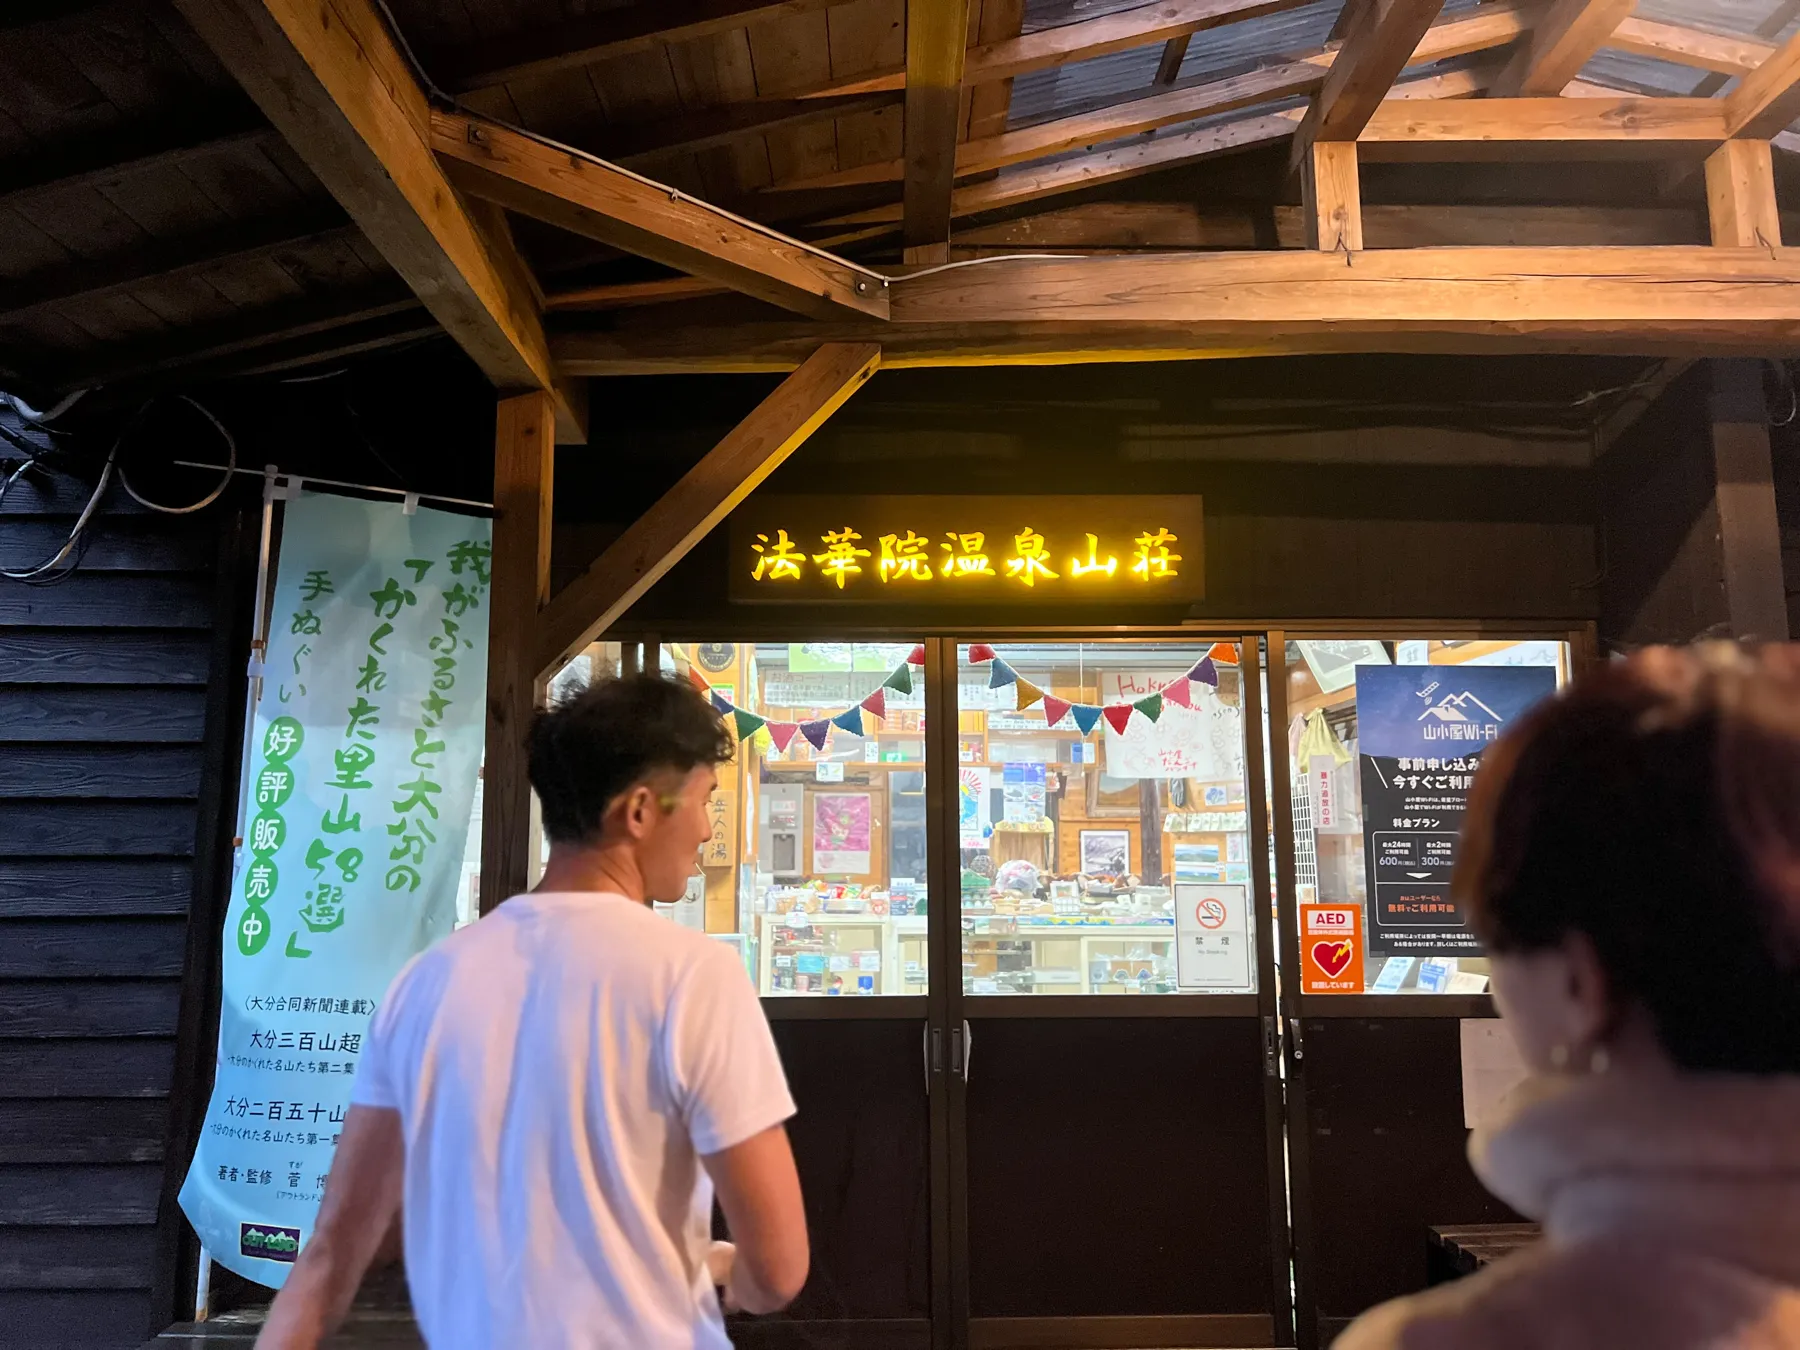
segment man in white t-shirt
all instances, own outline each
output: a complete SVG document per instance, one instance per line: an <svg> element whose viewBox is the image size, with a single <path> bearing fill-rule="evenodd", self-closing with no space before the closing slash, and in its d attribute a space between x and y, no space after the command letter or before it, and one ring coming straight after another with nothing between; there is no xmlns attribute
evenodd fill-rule
<svg viewBox="0 0 1800 1350"><path fill-rule="evenodd" d="M726 1307L756 1313L780 1310L798 1294L810 1262L800 1189L784 1123L795 1111L757 995L732 948L654 915L650 902L680 897L710 828L706 804L732 746L717 715L691 687L648 675L602 682L538 718L531 731L530 772L553 850L540 885L416 957L397 977L373 1021L319 1215L257 1344L265 1350L309 1349L341 1321L373 1255L399 1211L415 1317L431 1350L646 1350L729 1347L714 1284L724 1286ZM714 1188L736 1247L710 1239Z"/></svg>

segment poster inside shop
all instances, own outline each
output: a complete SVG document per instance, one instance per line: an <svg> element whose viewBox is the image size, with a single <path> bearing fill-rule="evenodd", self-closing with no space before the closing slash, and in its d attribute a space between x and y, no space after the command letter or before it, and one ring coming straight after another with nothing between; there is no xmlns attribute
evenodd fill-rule
<svg viewBox="0 0 1800 1350"><path fill-rule="evenodd" d="M1355 670L1364 836L1369 893L1366 951L1373 956L1448 958L1479 955L1481 948L1449 890L1468 793L1483 752L1534 704L1555 693L1556 673L1551 668L1440 666L1361 666Z"/></svg>
<svg viewBox="0 0 1800 1350"><path fill-rule="evenodd" d="M1155 722L1146 717L1131 717L1123 733L1104 723L1107 775L1123 779L1192 779L1202 781L1241 781L1244 771L1241 709L1223 702L1218 690L1196 680L1188 684L1189 707L1166 699ZM1179 674L1114 672L1100 675L1099 690L1102 704L1130 703L1164 691L1185 677Z"/></svg>
<svg viewBox="0 0 1800 1350"><path fill-rule="evenodd" d="M819 793L813 797L813 826L812 865L815 874L865 876L871 872L873 815L871 795L862 793Z"/></svg>
<svg viewBox="0 0 1800 1350"><path fill-rule="evenodd" d="M286 504L261 692L245 757L242 834L223 939L222 1000L216 1078L197 1151L180 1193L181 1206L214 1260L252 1281L279 1288L310 1234L371 1015L402 964L451 929L483 741L491 524L479 518L322 495L304 495Z"/></svg>

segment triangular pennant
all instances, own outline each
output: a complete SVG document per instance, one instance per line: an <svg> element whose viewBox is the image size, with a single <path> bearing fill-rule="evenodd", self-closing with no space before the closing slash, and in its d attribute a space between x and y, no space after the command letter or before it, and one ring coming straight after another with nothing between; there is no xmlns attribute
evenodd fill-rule
<svg viewBox="0 0 1800 1350"><path fill-rule="evenodd" d="M778 753L785 753L799 729L798 723L772 722L768 724L768 730Z"/></svg>
<svg viewBox="0 0 1800 1350"><path fill-rule="evenodd" d="M907 657L907 664L914 666L923 666L926 660L924 644L918 644Z"/></svg>
<svg viewBox="0 0 1800 1350"><path fill-rule="evenodd" d="M1017 672L1002 659L995 657L992 661L989 688L1000 688L1012 684L1018 680Z"/></svg>
<svg viewBox="0 0 1800 1350"><path fill-rule="evenodd" d="M1238 663L1238 649L1235 643L1221 642L1213 645L1208 653L1208 659L1235 667Z"/></svg>
<svg viewBox="0 0 1800 1350"><path fill-rule="evenodd" d="M1096 705L1074 704L1071 709L1077 727L1084 736L1091 734L1101 717L1103 709Z"/></svg>
<svg viewBox="0 0 1800 1350"><path fill-rule="evenodd" d="M1131 706L1140 712L1152 723L1157 722L1161 714L1163 705L1163 694L1156 693L1134 702Z"/></svg>
<svg viewBox="0 0 1800 1350"><path fill-rule="evenodd" d="M1054 727L1061 722L1068 713L1072 705L1068 702L1047 694L1044 697L1044 713L1047 727Z"/></svg>
<svg viewBox="0 0 1800 1350"><path fill-rule="evenodd" d="M978 664L996 659L996 651L990 644L978 643L969 646L967 659L971 663Z"/></svg>
<svg viewBox="0 0 1800 1350"><path fill-rule="evenodd" d="M885 688L879 688L863 700L860 706L870 714L885 719Z"/></svg>
<svg viewBox="0 0 1800 1350"><path fill-rule="evenodd" d="M1023 711L1045 697L1043 691L1026 679L1020 678L1017 682L1016 711Z"/></svg>
<svg viewBox="0 0 1800 1350"><path fill-rule="evenodd" d="M1209 656L1202 659L1192 667L1185 678L1217 688L1219 681L1218 673L1212 658Z"/></svg>
<svg viewBox="0 0 1800 1350"><path fill-rule="evenodd" d="M1161 691L1164 702L1169 705L1192 709L1190 677L1185 676L1176 680Z"/></svg>
<svg viewBox="0 0 1800 1350"><path fill-rule="evenodd" d="M838 716L830 719L832 724L856 736L862 736L864 732L862 718L862 710L860 706L853 706Z"/></svg>
<svg viewBox="0 0 1800 1350"><path fill-rule="evenodd" d="M687 667L687 675L691 684L704 696L711 696L711 687L698 668L691 665Z"/></svg>
<svg viewBox="0 0 1800 1350"><path fill-rule="evenodd" d="M910 694L913 689L910 667L905 664L898 666L883 684L883 688L892 689L903 694Z"/></svg>
<svg viewBox="0 0 1800 1350"><path fill-rule="evenodd" d="M766 724L766 718L738 708L734 713L737 737L742 740L752 736Z"/></svg>
<svg viewBox="0 0 1800 1350"><path fill-rule="evenodd" d="M722 717L730 715L735 709L729 701L717 692L713 692L710 696L710 702L717 713Z"/></svg>
<svg viewBox="0 0 1800 1350"><path fill-rule="evenodd" d="M1107 705L1103 710L1103 714L1107 722L1117 734L1123 735L1129 722L1134 706L1130 704Z"/></svg>
<svg viewBox="0 0 1800 1350"><path fill-rule="evenodd" d="M830 725L828 720L820 719L801 723L799 729L809 743L818 751L824 751Z"/></svg>

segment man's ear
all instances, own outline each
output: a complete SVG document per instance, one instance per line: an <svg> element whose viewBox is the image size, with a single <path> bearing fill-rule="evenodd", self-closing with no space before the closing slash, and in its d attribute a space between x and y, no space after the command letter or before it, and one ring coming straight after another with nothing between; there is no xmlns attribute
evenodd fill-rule
<svg viewBox="0 0 1800 1350"><path fill-rule="evenodd" d="M1612 982L1591 939L1584 933L1572 930L1562 940L1568 984L1567 995L1577 1025L1573 1029L1578 1045L1598 1045L1604 1043L1614 1031L1619 1011Z"/></svg>
<svg viewBox="0 0 1800 1350"><path fill-rule="evenodd" d="M615 808L619 813L619 822L625 834L634 839L643 837L650 827L652 814L655 808L655 795L646 784L637 784L622 794Z"/></svg>

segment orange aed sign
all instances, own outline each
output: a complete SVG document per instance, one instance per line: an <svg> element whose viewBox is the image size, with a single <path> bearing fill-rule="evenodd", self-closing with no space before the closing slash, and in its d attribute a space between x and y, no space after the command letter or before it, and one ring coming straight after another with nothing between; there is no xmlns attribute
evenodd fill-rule
<svg viewBox="0 0 1800 1350"><path fill-rule="evenodd" d="M1320 994L1359 994L1364 992L1362 918L1360 906L1352 904L1301 904L1300 909L1303 992Z"/></svg>

